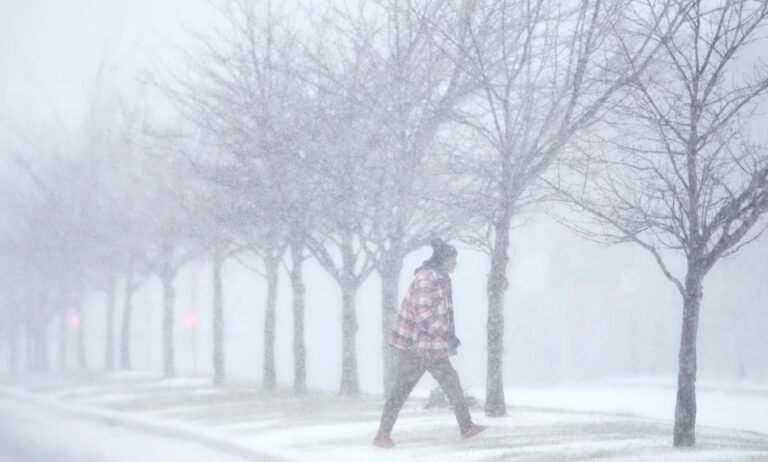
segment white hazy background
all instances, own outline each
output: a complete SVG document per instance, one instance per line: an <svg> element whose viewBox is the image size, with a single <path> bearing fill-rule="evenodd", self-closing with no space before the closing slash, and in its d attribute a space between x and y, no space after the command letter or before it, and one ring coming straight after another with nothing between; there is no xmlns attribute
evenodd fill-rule
<svg viewBox="0 0 768 462"><path fill-rule="evenodd" d="M544 215L530 215L512 234L510 285L506 298L505 383L509 386L543 385L625 376L675 376L682 305L679 294L663 276L649 255L632 246L605 247L583 240ZM177 48L189 45L189 31L211 27L212 6L197 0L66 0L0 0L0 147L19 132L42 137L40 142L63 151L75 147L87 116L88 101L98 91L129 98L142 92L142 74L160 60L169 66L180 59ZM768 238L763 238L717 266L706 279L699 334L699 378L768 383ZM224 267L227 372L230 380L261 378L266 282L239 261L231 260ZM341 301L337 286L317 264L311 261L304 267L307 286L306 319L308 386L336 391L341 375ZM465 388L483 388L485 377L486 278L488 258L459 244L459 265L453 277L457 331L464 344L455 360ZM176 360L180 376L211 375L211 267L204 263L191 263L176 278ZM379 278L374 274L357 294L359 329L357 339L361 389L379 392L382 378ZM161 301L159 281L150 277L134 297L133 363L136 369L161 371ZM290 291L286 273L281 273L278 307L276 358L279 383L292 383ZM98 370L103 362L105 295L93 292L86 301L84 326L89 367ZM430 254L426 248L407 257L399 286L401 297L415 268ZM183 315L192 312L200 319L196 329L182 326ZM56 342L51 342L50 364L58 365ZM59 323L51 323L52 339L58 336ZM423 390L435 385L429 378L419 385Z"/></svg>

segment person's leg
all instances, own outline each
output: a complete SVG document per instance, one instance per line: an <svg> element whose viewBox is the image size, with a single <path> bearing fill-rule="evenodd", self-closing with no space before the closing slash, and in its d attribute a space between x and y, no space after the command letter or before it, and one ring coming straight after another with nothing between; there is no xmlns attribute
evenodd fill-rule
<svg viewBox="0 0 768 462"><path fill-rule="evenodd" d="M447 359L431 362L427 365L427 369L430 373L440 385L453 408L461 433L465 435L473 424L466 400L463 393L458 374L451 364L449 360Z"/></svg>
<svg viewBox="0 0 768 462"><path fill-rule="evenodd" d="M391 432L399 413L411 392L425 372L423 362L418 358L408 353L400 353L397 366L395 381L391 389L387 400L385 403L378 433L379 435L388 434Z"/></svg>

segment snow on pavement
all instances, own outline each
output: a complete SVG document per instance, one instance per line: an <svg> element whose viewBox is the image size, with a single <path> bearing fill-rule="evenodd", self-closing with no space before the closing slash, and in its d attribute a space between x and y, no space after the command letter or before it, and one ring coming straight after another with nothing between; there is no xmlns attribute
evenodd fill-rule
<svg viewBox="0 0 768 462"><path fill-rule="evenodd" d="M247 459L224 453L195 443L128 430L120 427L110 426L79 418L69 417L47 411L37 406L27 405L0 398L0 460L17 462L156 462L176 461L193 462L243 462L247 460L269 462L278 462L272 458Z"/></svg>
<svg viewBox="0 0 768 462"><path fill-rule="evenodd" d="M509 417L487 420L478 408L472 412L478 422L492 424L491 429L478 438L467 441L460 439L453 415L446 409L423 409L424 400L414 395L403 411L392 435L398 447L393 451L382 450L371 446L383 403L380 397L369 395L354 400L344 399L330 393L312 392L297 397L288 391L263 392L256 384L236 384L216 389L189 381L184 386L168 387L160 383L129 383L109 379L99 383L83 382L55 387L41 386L33 395L77 407L89 407L101 412L122 415L129 419L149 420L179 429L196 429L202 438L220 435L242 447L299 461L368 462L472 462L589 460L638 462L655 461L768 461L768 435L720 428L727 418L746 421L751 430L760 423L757 417L768 396L759 389L736 391L703 386L701 393L709 396L700 403L700 411L721 397L725 406L733 406L733 398L746 400L751 405L732 417L724 411L715 425L699 425L696 450L678 450L671 447L670 399L674 398L674 389L654 383L605 383L533 390L512 390L508 393Z"/></svg>

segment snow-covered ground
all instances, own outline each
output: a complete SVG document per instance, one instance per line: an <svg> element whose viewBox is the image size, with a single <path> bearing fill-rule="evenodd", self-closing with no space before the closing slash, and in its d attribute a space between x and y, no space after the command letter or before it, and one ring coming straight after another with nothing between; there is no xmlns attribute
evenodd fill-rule
<svg viewBox="0 0 768 462"><path fill-rule="evenodd" d="M0 399L0 462L148 462L173 461L196 462L243 462L254 458L247 459L189 441L141 432L77 417L63 415L37 406ZM258 459L263 462L280 462L276 459L265 456Z"/></svg>
<svg viewBox="0 0 768 462"><path fill-rule="evenodd" d="M366 395L352 401L328 393L312 392L297 398L287 391L261 392L256 384L240 383L216 390L197 380L159 381L150 377L111 377L79 382L41 378L11 384L0 391L62 409L86 410L85 414L127 419L134 424L145 422L149 429L164 426L209 442L219 441L297 461L433 462L598 460L605 461L768 461L768 434L764 430L768 391L760 387L737 387L702 384L699 396L700 424L696 450L671 449L671 416L674 404L674 388L666 381L633 380L611 381L545 389L512 389L507 392L509 416L499 419L487 420L479 409L472 410L477 422L490 423L493 427L479 438L465 441L459 437L454 419L448 409L424 410L424 400L416 395L405 407L392 435L399 447L389 451L371 447L383 400L378 396Z"/></svg>
<svg viewBox="0 0 768 462"><path fill-rule="evenodd" d="M648 378L644 379L625 379L575 384L565 386L542 388L508 389L505 394L508 404L515 406L526 406L539 408L627 414L661 420L671 421L674 417L675 395L675 383L673 379ZM702 381L697 386L697 421L699 425L758 432L768 435L768 386L737 383L721 383ZM481 390L472 390L479 397L485 393Z"/></svg>

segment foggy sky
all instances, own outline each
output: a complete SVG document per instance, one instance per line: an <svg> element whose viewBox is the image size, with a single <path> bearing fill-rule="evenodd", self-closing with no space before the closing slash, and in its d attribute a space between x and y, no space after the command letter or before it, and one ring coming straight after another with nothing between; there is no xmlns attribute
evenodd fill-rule
<svg viewBox="0 0 768 462"><path fill-rule="evenodd" d="M0 117L4 124L44 125L62 129L70 135L80 127L101 68L104 69L103 85L130 92L130 86L136 84L138 74L159 58L168 59L173 57L174 46L182 44L186 39L183 25L196 28L206 21L210 7L202 0L138 0L127 2L120 0L89 1L85 0L33 0L25 1L3 0L0 5Z"/></svg>
<svg viewBox="0 0 768 462"><path fill-rule="evenodd" d="M637 248L606 248L581 240L544 218L513 231L510 271L511 286L506 299L507 324L505 374L510 383L545 383L610 376L675 373L681 301L673 286L665 280L650 257ZM182 22L193 28L206 25L210 8L199 0L68 0L2 0L0 12L0 143L15 143L9 128L46 132L49 142L75 145L96 81L130 95L137 90L140 72L159 59L175 60L174 45L187 41ZM768 245L765 238L716 267L707 280L702 310L700 345L702 374L737 379L739 361L744 361L749 379L768 380L768 344L765 334L768 322L765 282L768 271ZM261 372L264 281L235 263L229 263L225 288L228 318L228 351L232 376L257 377ZM468 386L480 386L484 383L486 302L484 288L488 260L480 254L462 248L454 282L458 329L464 345L456 363ZM309 384L333 389L338 385L340 365L340 322L338 290L316 264L308 265L307 335ZM363 287L358 295L360 372L363 388L375 388L381 373L378 286L375 276ZM158 289L151 280L136 298L136 366L158 368L160 359L140 352L160 342ZM178 314L192 307L204 313L209 294L204 267L193 278L190 267L176 281L179 289ZM290 302L287 290L282 290L278 308L278 378L285 383L290 381ZM90 335L89 364L98 368L102 356L98 347L102 296L94 293L88 306ZM184 335L177 335L180 373L191 373L191 346ZM200 328L198 372L209 370L207 330ZM416 264L424 258L423 251L407 259L400 288L401 296ZM104 78L98 81L99 67L104 66Z"/></svg>

